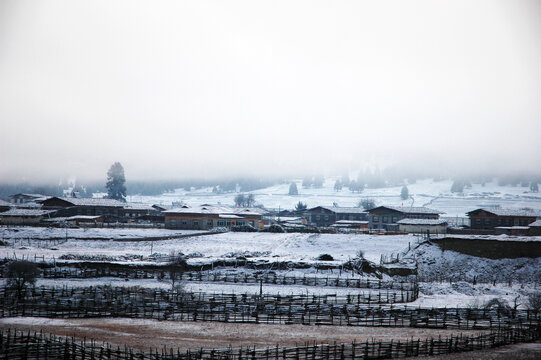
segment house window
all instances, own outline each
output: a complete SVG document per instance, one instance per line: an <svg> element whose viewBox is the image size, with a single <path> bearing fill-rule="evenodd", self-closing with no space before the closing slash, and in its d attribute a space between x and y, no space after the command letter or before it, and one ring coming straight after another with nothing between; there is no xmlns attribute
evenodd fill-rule
<svg viewBox="0 0 541 360"><path fill-rule="evenodd" d="M387 216L383 216L382 218L382 222L385 223L389 222L388 221L388 217Z"/></svg>
<svg viewBox="0 0 541 360"><path fill-rule="evenodd" d="M194 226L198 226L199 222L200 221L194 220L193 223Z"/></svg>
<svg viewBox="0 0 541 360"><path fill-rule="evenodd" d="M319 221L320 219L320 215L316 215L315 217L316 221Z"/></svg>
<svg viewBox="0 0 541 360"><path fill-rule="evenodd" d="M184 225L187 225L187 220L182 220L182 224Z"/></svg>
<svg viewBox="0 0 541 360"><path fill-rule="evenodd" d="M225 226L225 221L221 220L217 222L217 225L220 226Z"/></svg>
<svg viewBox="0 0 541 360"><path fill-rule="evenodd" d="M212 226L212 222L210 219L208 222L207 220L207 225L210 226Z"/></svg>
<svg viewBox="0 0 541 360"><path fill-rule="evenodd" d="M398 217L394 216L392 218L392 222L395 223L398 221Z"/></svg>
<svg viewBox="0 0 541 360"><path fill-rule="evenodd" d="M374 221L372 222L379 222L379 216L373 216L372 220Z"/></svg>
<svg viewBox="0 0 541 360"><path fill-rule="evenodd" d="M329 216L327 214L325 217L326 222L327 221L329 220Z"/></svg>

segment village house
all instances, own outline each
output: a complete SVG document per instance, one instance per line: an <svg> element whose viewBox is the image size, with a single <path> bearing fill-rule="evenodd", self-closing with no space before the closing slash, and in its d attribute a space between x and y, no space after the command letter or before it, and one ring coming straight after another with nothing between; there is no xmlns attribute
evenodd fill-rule
<svg viewBox="0 0 541 360"><path fill-rule="evenodd" d="M408 207L386 206L381 206L368 210L370 225L370 229L375 230L395 231L399 231L399 221L405 219L414 219L439 220L441 212L436 210L424 207Z"/></svg>
<svg viewBox="0 0 541 360"><path fill-rule="evenodd" d="M505 229L515 227L516 231L523 230L516 227L526 227L537 220L538 213L532 210L520 210L496 208L480 208L469 212L467 214L470 219L470 228L474 230L496 230L497 227L499 232L504 233L507 231L513 232L512 229Z"/></svg>
<svg viewBox="0 0 541 360"><path fill-rule="evenodd" d="M257 229L263 227L262 217L266 214L266 211L258 208L250 208L232 207L217 205L202 205L192 207L185 205L185 206L163 211L165 218L165 227L171 229L183 229L206 230L218 227L227 227L249 225Z"/></svg>
<svg viewBox="0 0 541 360"><path fill-rule="evenodd" d="M361 208L357 207L348 207L326 206L318 206L304 211L304 215L308 222L308 224L319 227L328 227L334 224L338 221L344 220L353 221L368 221L368 213Z"/></svg>
<svg viewBox="0 0 541 360"><path fill-rule="evenodd" d="M0 199L0 213L3 212L7 211L14 205L10 203Z"/></svg>
<svg viewBox="0 0 541 360"><path fill-rule="evenodd" d="M34 203L38 201L46 199L50 197L45 195L40 194L20 193L12 195L9 198L10 203L17 205L29 203Z"/></svg>
<svg viewBox="0 0 541 360"><path fill-rule="evenodd" d="M162 211L166 209L158 205L151 205L140 203L124 203L123 210L124 216L128 222L141 222L141 221L157 223L164 223L164 217Z"/></svg>
<svg viewBox="0 0 541 360"><path fill-rule="evenodd" d="M44 219L52 217L55 212L54 210L25 209L13 208L5 212L0 213L0 224L5 225L37 225L41 223Z"/></svg>
<svg viewBox="0 0 541 360"><path fill-rule="evenodd" d="M399 227L398 230L401 232L417 234L446 234L448 225L448 221L441 219L416 219L406 218L398 221L397 223Z"/></svg>
<svg viewBox="0 0 541 360"><path fill-rule="evenodd" d="M125 203L112 199L82 198L51 197L45 200L40 201L44 210L57 210L56 216L63 217L69 217L78 215L101 216L109 220L120 220L124 215L124 208Z"/></svg>

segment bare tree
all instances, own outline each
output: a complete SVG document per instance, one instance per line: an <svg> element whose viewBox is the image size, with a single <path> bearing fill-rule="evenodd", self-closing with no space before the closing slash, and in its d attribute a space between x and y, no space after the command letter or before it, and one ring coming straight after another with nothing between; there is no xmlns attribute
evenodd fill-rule
<svg viewBox="0 0 541 360"><path fill-rule="evenodd" d="M177 253L171 252L169 262L167 267L172 284L172 290L174 290L176 285L176 279L182 279L182 274L186 271L187 267L187 263L185 255L181 252Z"/></svg>
<svg viewBox="0 0 541 360"><path fill-rule="evenodd" d="M32 262L24 260L16 260L8 263L5 270L4 276L7 280L7 287L13 289L17 291L17 296L20 298L24 289L29 285L35 284L36 279L40 273L38 268L36 264Z"/></svg>

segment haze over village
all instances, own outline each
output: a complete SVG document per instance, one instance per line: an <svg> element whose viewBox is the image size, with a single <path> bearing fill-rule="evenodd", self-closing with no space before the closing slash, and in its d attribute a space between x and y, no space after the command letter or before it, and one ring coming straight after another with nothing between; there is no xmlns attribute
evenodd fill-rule
<svg viewBox="0 0 541 360"><path fill-rule="evenodd" d="M51 1L1 0L0 5L0 214L0 359L116 359L120 360L227 359L386 359L422 356L428 359L538 359L541 355L541 192L541 1L454 1L212 1Z"/></svg>

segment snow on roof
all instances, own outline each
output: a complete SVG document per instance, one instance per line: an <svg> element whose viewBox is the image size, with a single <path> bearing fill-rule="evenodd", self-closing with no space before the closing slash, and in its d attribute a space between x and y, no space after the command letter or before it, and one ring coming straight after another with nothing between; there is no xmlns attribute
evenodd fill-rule
<svg viewBox="0 0 541 360"><path fill-rule="evenodd" d="M102 218L102 216L96 215L97 216L87 215L74 215L76 216L66 217L56 217L48 219L45 219L45 221L50 222L61 222L68 221L87 220L97 220L101 218Z"/></svg>
<svg viewBox="0 0 541 360"><path fill-rule="evenodd" d="M265 210L257 208L241 208L218 205L199 205L201 206L187 207L187 206L175 208L167 210L162 213L169 214L207 214L218 215L222 214L239 215L263 215L267 212Z"/></svg>
<svg viewBox="0 0 541 360"><path fill-rule="evenodd" d="M221 214L220 213L219 218L230 219L242 219L242 217L237 215Z"/></svg>
<svg viewBox="0 0 541 360"><path fill-rule="evenodd" d="M540 215L541 214L537 211L534 210L516 209L490 208L481 208L474 210L467 213L468 215L474 212L479 211L481 210L486 212L491 213L497 216L512 216L535 217Z"/></svg>
<svg viewBox="0 0 541 360"><path fill-rule="evenodd" d="M537 220L532 223L528 225L530 226L528 227L541 227L541 220Z"/></svg>
<svg viewBox="0 0 541 360"><path fill-rule="evenodd" d="M33 217L42 216L53 213L56 211L54 210L45 210L29 209L25 209L13 208L5 212L1 213L0 212L0 216L4 217L5 216L11 217L11 216L15 217L20 216L28 216Z"/></svg>
<svg viewBox="0 0 541 360"><path fill-rule="evenodd" d="M309 211L318 208L322 208L330 211L336 213L356 213L354 214L366 213L366 212L363 208L357 207L348 207L328 206L318 206L307 210Z"/></svg>
<svg viewBox="0 0 541 360"><path fill-rule="evenodd" d="M395 206L380 206L373 209L369 210L369 212L379 208L385 208L393 210L399 212L403 213L416 214L443 214L443 212L425 207L417 207L409 206L411 207Z"/></svg>
<svg viewBox="0 0 541 360"><path fill-rule="evenodd" d="M123 204L124 209L129 210L139 210L156 211L156 208L151 205L146 204L142 203L127 203Z"/></svg>
<svg viewBox="0 0 541 360"><path fill-rule="evenodd" d="M499 227L495 227L495 229L510 230L528 230L529 228L529 226L511 226L507 227L505 226L501 226Z"/></svg>
<svg viewBox="0 0 541 360"><path fill-rule="evenodd" d="M439 220L433 219L412 219L407 218L400 220L396 223L400 224L405 225L442 225L447 224L447 220L437 219Z"/></svg>
<svg viewBox="0 0 541 360"><path fill-rule="evenodd" d="M75 206L92 206L113 207L122 207L126 204L114 199L87 198L76 198L58 197L58 199L65 201L74 205Z"/></svg>
<svg viewBox="0 0 541 360"><path fill-rule="evenodd" d="M18 194L11 195L10 198L13 198L18 196L22 196L34 198L48 198L51 196L47 196L42 194L22 193L18 193Z"/></svg>
<svg viewBox="0 0 541 360"><path fill-rule="evenodd" d="M334 223L336 224L352 224L356 225L367 224L369 223L369 221L365 221L347 220L339 220Z"/></svg>
<svg viewBox="0 0 541 360"><path fill-rule="evenodd" d="M0 199L0 206L4 207L5 206L9 206L9 207L13 206L13 204L6 201Z"/></svg>

